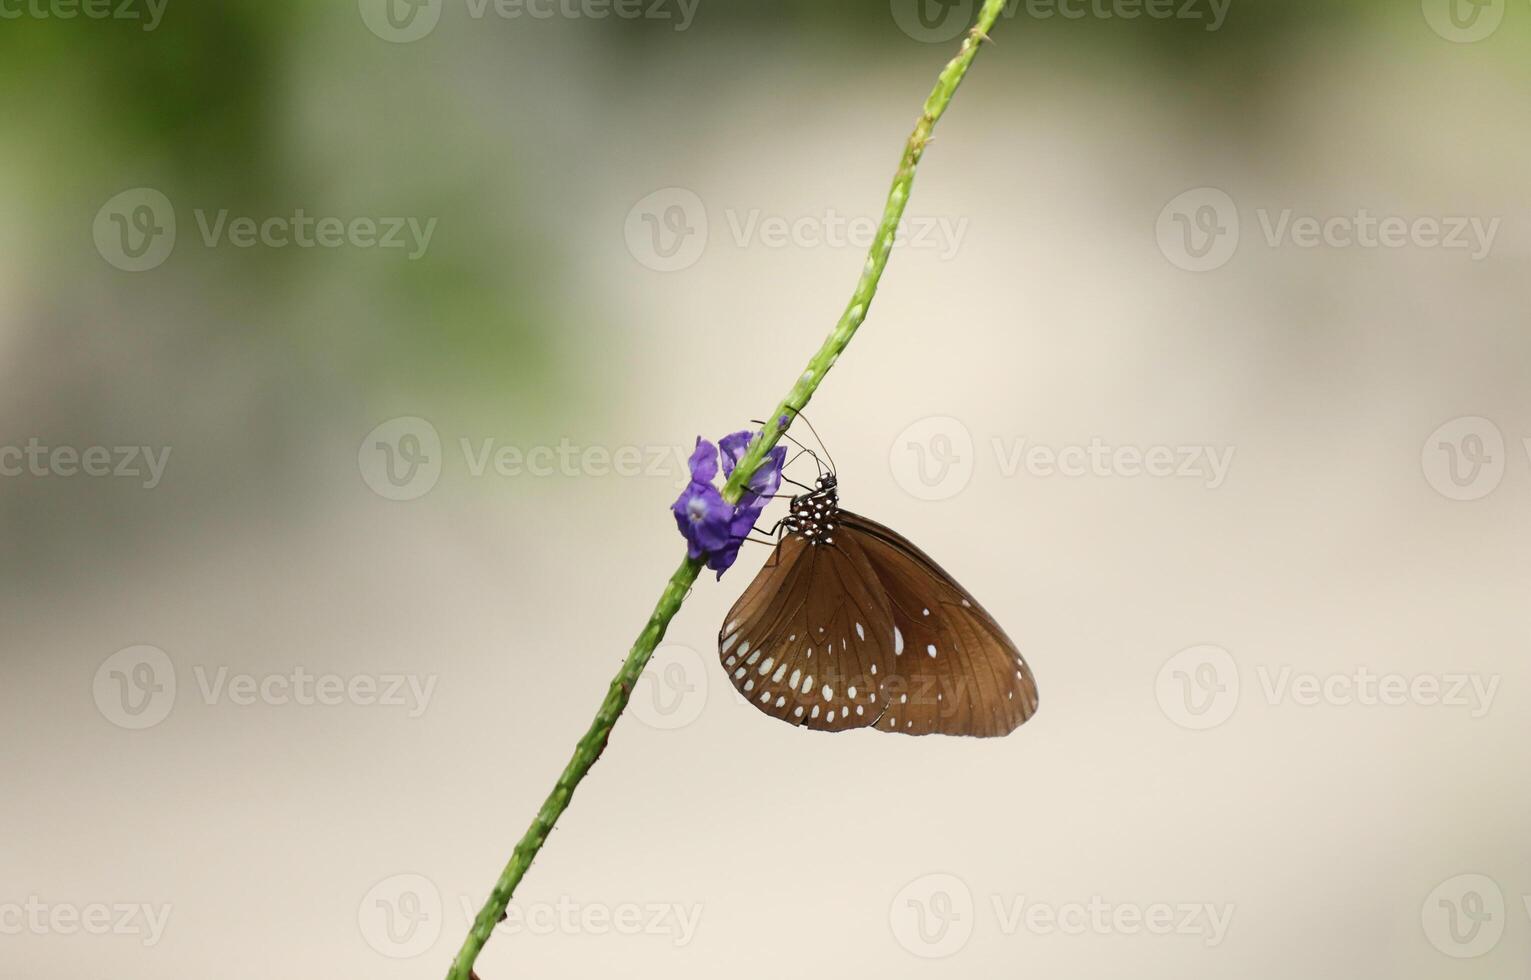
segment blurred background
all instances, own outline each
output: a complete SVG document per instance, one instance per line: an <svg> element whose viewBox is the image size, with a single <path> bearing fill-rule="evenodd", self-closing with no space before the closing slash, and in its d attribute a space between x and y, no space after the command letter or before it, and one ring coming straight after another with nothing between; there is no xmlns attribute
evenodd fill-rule
<svg viewBox="0 0 1531 980"><path fill-rule="evenodd" d="M476 909L562 767L683 549L669 513L690 445L770 412L845 306L903 141L975 6L970 0L400 0L354 3L0 0L0 518L6 787L0 806L0 973L29 978L442 977ZM808 412L838 462L845 505L903 530L979 596L1026 652L1042 690L1039 716L1003 741L800 733L738 703L715 658L716 628L766 554L752 547L722 582L699 581L613 739L480 962L482 977L773 977L799 971L856 977L1526 977L1531 955L1527 586L1531 586L1531 335L1527 331L1531 6L1521 0L1030 0L1009 10L938 131L876 306Z"/></svg>

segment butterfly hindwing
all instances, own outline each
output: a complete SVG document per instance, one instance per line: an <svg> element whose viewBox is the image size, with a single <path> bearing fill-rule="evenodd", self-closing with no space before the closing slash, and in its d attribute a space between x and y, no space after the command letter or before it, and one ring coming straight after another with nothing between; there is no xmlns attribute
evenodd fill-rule
<svg viewBox="0 0 1531 980"><path fill-rule="evenodd" d="M817 546L796 533L782 539L766 564L729 613L719 637L720 656L730 680L743 697L761 711L792 724L816 730L841 731L876 724L885 705L879 684L893 667L893 629L890 609L866 555L855 541L844 539L833 546Z"/></svg>

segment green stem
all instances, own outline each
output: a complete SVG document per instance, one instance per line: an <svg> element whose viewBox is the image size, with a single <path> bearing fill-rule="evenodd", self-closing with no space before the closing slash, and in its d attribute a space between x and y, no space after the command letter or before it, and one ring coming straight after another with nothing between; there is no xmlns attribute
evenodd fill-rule
<svg viewBox="0 0 1531 980"><path fill-rule="evenodd" d="M528 830L520 840L451 967L447 980L471 980L476 959L504 914L516 888L572 798L577 787L598 760L641 675L700 572L701 562L687 560L675 571L612 684L592 724ZM986 0L975 25L964 40L957 56L944 67L907 144L886 203L878 233L850 302L836 326L769 419L791 416L804 409L824 378L865 319L890 256L918 166L933 131L976 56L980 44L1003 10L1006 0ZM769 423L754 441L722 490L726 500L735 502L769 450L780 440L783 428Z"/></svg>

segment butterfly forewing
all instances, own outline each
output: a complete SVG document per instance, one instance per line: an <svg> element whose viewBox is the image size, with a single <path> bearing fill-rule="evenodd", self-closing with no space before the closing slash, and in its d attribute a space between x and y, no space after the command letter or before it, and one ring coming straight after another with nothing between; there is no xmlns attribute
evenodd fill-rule
<svg viewBox="0 0 1531 980"><path fill-rule="evenodd" d="M877 577L857 541L842 538L833 546L812 544L800 534L789 534L782 540L753 583L731 609L719 637L720 657L732 683L743 697L760 710L787 722L817 730L840 731L876 724L885 703L879 684L893 667L893 623L887 599L877 585Z"/></svg>
<svg viewBox="0 0 1531 980"><path fill-rule="evenodd" d="M894 665L881 684L887 710L876 723L880 730L916 735L937 734L991 737L1007 735L1033 715L1038 705L1037 686L1028 665L995 620L948 573L906 539L885 526L846 511L839 511L836 547L850 544L864 554L889 605L894 631Z"/></svg>

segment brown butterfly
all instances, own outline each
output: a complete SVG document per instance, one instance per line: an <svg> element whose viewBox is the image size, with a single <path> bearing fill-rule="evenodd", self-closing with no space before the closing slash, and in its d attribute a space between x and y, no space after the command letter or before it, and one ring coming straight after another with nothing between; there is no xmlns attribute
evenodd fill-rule
<svg viewBox="0 0 1531 980"><path fill-rule="evenodd" d="M1038 709L1037 686L1028 665L995 620L943 569L901 535L884 526L839 508L836 475L830 470L807 493L792 498L790 513L779 525L785 532L763 569L732 608L719 635L720 657L735 688L760 711L794 725L835 732L867 727L910 735L1007 736Z"/></svg>

